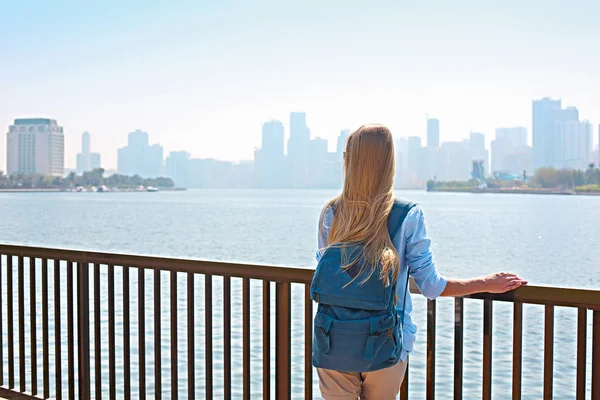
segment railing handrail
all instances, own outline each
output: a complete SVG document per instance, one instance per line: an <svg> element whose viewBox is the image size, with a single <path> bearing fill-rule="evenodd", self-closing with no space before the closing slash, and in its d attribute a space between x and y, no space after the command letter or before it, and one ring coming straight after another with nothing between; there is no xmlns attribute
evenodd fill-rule
<svg viewBox="0 0 600 400"><path fill-rule="evenodd" d="M228 262L183 258L146 256L118 253L111 253L25 246L0 244L0 254L8 254L8 255L73 261L74 262L156 269L167 271L186 272L209 275L224 276L281 282L300 283L310 283L314 272L313 268L304 268Z"/></svg>
<svg viewBox="0 0 600 400"><path fill-rule="evenodd" d="M219 276L224 276L294 283L310 283L314 272L314 268L304 268L203 260L186 258L145 256L119 253L110 253L15 245L0 244L0 253L28 257L61 259L84 263L138 267L168 271L187 272ZM468 298L528 304L551 305L569 307L583 307L593 310L600 310L600 290L527 285L513 291L501 294L480 293L464 297ZM411 293L419 293L415 283L411 281Z"/></svg>

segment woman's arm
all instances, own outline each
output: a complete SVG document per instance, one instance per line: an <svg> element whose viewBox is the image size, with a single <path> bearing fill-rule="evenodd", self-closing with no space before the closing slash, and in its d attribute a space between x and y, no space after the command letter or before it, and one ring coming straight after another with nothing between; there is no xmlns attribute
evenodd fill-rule
<svg viewBox="0 0 600 400"><path fill-rule="evenodd" d="M446 287L440 296L462 296L480 292L497 293L502 293L516 289L521 286L526 284L528 282L511 273L502 272L482 277L471 279L455 280L457 279L447 279Z"/></svg>
<svg viewBox="0 0 600 400"><path fill-rule="evenodd" d="M406 259L410 273L422 294L429 299L433 299L439 296L462 296L480 292L501 293L515 289L528 283L515 275L504 272L471 279L448 279L440 276L436 269L431 250L431 241L428 237L426 223L422 210L417 206L410 212L405 221Z"/></svg>

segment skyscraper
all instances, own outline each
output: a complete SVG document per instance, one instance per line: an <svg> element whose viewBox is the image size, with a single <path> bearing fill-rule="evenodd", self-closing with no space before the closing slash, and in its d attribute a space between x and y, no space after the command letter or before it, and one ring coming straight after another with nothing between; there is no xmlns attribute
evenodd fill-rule
<svg viewBox="0 0 600 400"><path fill-rule="evenodd" d="M485 135L481 133L477 132L471 132L470 135L470 147L473 149L478 150L485 149Z"/></svg>
<svg viewBox="0 0 600 400"><path fill-rule="evenodd" d="M496 128L496 140L505 140L513 146L523 146L527 145L527 128L523 127L505 127L501 128Z"/></svg>
<svg viewBox="0 0 600 400"><path fill-rule="evenodd" d="M422 158L423 154L421 142L421 137L416 136L408 137L407 146L408 169L409 179L413 181L416 181L424 179L424 170L426 161Z"/></svg>
<svg viewBox="0 0 600 400"><path fill-rule="evenodd" d="M497 128L495 140L491 142L491 155L492 157L491 172L505 172L519 175L526 170L528 174L532 174L532 152L531 147L527 145L527 129L524 127L510 127L506 128Z"/></svg>
<svg viewBox="0 0 600 400"><path fill-rule="evenodd" d="M77 154L76 161L76 170L77 174L81 175L85 172L100 168L100 154L96 153L90 153L91 143L90 136L88 132L84 132L82 135L82 148L81 153Z"/></svg>
<svg viewBox="0 0 600 400"><path fill-rule="evenodd" d="M440 130L439 119L432 118L427 120L427 148L438 148L440 143L440 135L439 128Z"/></svg>
<svg viewBox="0 0 600 400"><path fill-rule="evenodd" d="M557 117L562 107L561 100L555 100L548 98L544 98L539 100L534 100L532 104L532 128L533 166L534 170L543 167L549 167L554 166L554 128Z"/></svg>
<svg viewBox="0 0 600 400"><path fill-rule="evenodd" d="M118 173L124 175L138 175L144 178L154 178L163 175L163 148L157 144L150 146L148 134L140 130L136 130L128 135L128 146L118 149Z"/></svg>
<svg viewBox="0 0 600 400"><path fill-rule="evenodd" d="M489 153L485 146L485 135L481 133L477 132L471 132L470 135L469 145L471 150L471 153L469 162L472 166L472 161L482 161L485 175L489 172Z"/></svg>
<svg viewBox="0 0 600 400"><path fill-rule="evenodd" d="M555 135L556 144L555 159L556 166L560 168L566 168L586 170L592 161L593 140L592 125L587 121L567 120L565 121L557 121Z"/></svg>
<svg viewBox="0 0 600 400"><path fill-rule="evenodd" d="M55 120L43 118L28 118L24 119L15 119L14 124L10 126L7 135L7 174L32 174L48 176L62 176L64 172L64 136L63 127L59 126Z"/></svg>
<svg viewBox="0 0 600 400"><path fill-rule="evenodd" d="M459 142L443 142L440 147L438 159L437 174L437 180L442 181L465 181L471 179L472 163L475 159L473 156L473 150L471 147L470 140L464 140Z"/></svg>
<svg viewBox="0 0 600 400"><path fill-rule="evenodd" d="M289 175L291 182L294 187L306 187L309 183L308 169L309 165L310 137L310 131L306 124L306 114L302 112L292 112L290 116L290 137L288 143L288 153Z"/></svg>
<svg viewBox="0 0 600 400"><path fill-rule="evenodd" d="M535 170L542 167L567 168L586 168L591 159L592 128L588 121L579 121L579 110L575 107L562 108L561 100L544 99L533 101L533 162Z"/></svg>
<svg viewBox="0 0 600 400"><path fill-rule="evenodd" d="M169 154L166 160L166 171L167 177L171 179L177 187L187 187L189 184L189 172L190 154L185 151L174 151Z"/></svg>
<svg viewBox="0 0 600 400"><path fill-rule="evenodd" d="M263 124L262 131L262 144L261 148L255 151L255 182L258 187L271 188L282 187L285 183L285 166L284 143L284 129L283 124L279 121L273 120Z"/></svg>
<svg viewBox="0 0 600 400"><path fill-rule="evenodd" d="M346 142L350 134L351 133L349 129L345 129L340 132L340 134L337 140L336 152L340 160L342 159L343 153L345 149Z"/></svg>

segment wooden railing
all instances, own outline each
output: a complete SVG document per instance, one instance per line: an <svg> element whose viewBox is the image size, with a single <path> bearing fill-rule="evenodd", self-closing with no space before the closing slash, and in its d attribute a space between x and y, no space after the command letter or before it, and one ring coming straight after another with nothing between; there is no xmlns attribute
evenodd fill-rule
<svg viewBox="0 0 600 400"><path fill-rule="evenodd" d="M196 359L195 282L198 274L204 276L204 390L206 399L212 399L217 385L227 400L232 398L232 380L241 380L243 399L251 397L251 353L251 281L262 281L262 398L289 399L292 394L291 284L304 285L304 387L300 397L313 398L313 372L311 358L313 305L308 294L313 271L309 269L277 267L75 251L4 245L0 245L0 288L6 288L6 298L0 296L0 397L12 399L51 398L86 399L102 397L104 385L108 383L108 398L146 398L147 382L154 382L156 398L161 398L161 342L161 272L169 273L171 390L167 398L196 398ZM512 399L521 399L523 304L545 305L544 348L544 399L552 399L554 314L555 306L578 308L576 399L586 399L586 347L588 310L593 310L591 392L593 400L600 400L600 291L527 286L503 295L480 294L469 297L483 300L483 399L492 399L492 327L493 305L495 301L514 302ZM154 377L146 374L146 301L138 301L137 318L138 361L137 382L132 381L131 320L131 276L137 275L137 299L146 299L146 272L153 274L154 336ZM181 393L176 382L182 377L178 370L178 340L177 283L183 273L187 278L186 302L187 358L187 389ZM232 279L242 279L242 375L232 376ZM223 373L222 384L215 385L213 322L213 277L222 277ZM462 399L463 383L463 354L464 298L455 298L454 370L454 399ZM436 301L427 301L427 360L426 399L435 399ZM117 267L122 273L121 289L122 309L122 363L117 369L115 305L115 271ZM102 340L101 325L102 269L107 271L108 340ZM65 322L67 334L67 390L63 392L63 364L62 333ZM271 325L271 282L275 287L275 326ZM103 376L102 358L98 356L103 350L108 352L108 376ZM401 399L408 399L408 373L401 389ZM116 370L122 371L122 386L117 394ZM271 349L275 350L275 369L271 369ZM61 304L61 294L66 290L67 304ZM37 333L40 322L42 335L40 347ZM41 322L36 308L41 299ZM272 328L275 334L275 344L270 343ZM272 373L275 381L275 392L271 391ZM94 350L93 366L90 362L92 345ZM42 367L38 372L38 359L41 355ZM54 346L49 345L51 333L54 337ZM26 331L25 317L28 313L29 324ZM30 305L26 309L25 297ZM94 331L92 344L90 331ZM27 288L25 275L28 270Z"/></svg>

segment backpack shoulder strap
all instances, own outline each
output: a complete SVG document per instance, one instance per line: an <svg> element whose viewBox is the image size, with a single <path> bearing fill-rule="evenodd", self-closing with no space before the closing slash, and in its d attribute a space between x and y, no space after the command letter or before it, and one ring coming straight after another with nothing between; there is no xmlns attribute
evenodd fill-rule
<svg viewBox="0 0 600 400"><path fill-rule="evenodd" d="M387 221L388 230L390 234L390 238L392 239L396 236L408 214L412 208L416 206L417 204L413 202L403 200L395 199Z"/></svg>

